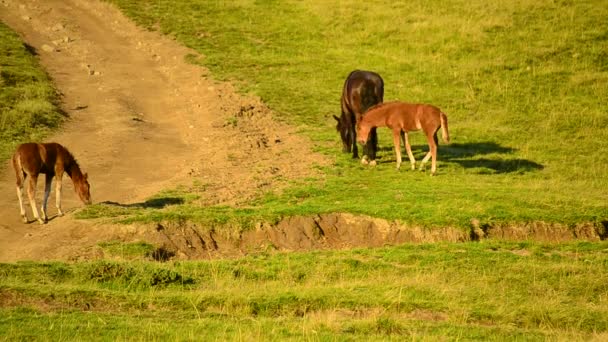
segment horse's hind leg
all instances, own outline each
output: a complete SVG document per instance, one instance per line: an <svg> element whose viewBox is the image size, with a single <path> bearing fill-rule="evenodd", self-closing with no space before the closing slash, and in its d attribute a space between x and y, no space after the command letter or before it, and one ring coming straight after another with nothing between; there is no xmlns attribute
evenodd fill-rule
<svg viewBox="0 0 608 342"><path fill-rule="evenodd" d="M404 142L406 151L409 159L410 161L412 171L413 170L415 170L415 166L416 162L412 152L410 143L409 142L409 138L407 132L401 131L401 133L403 137Z"/></svg>
<svg viewBox="0 0 608 342"><path fill-rule="evenodd" d="M32 173L28 182L28 186L27 191L30 204L34 217L37 220L42 224L46 223L40 218L36 204L35 200L35 196L36 186L38 175L33 175Z"/></svg>
<svg viewBox="0 0 608 342"><path fill-rule="evenodd" d="M23 188L26 177L26 175L23 171L21 167L18 155L16 154L12 159L13 164L13 168L15 172L16 178L16 189L19 202L20 210L20 214L22 218L24 223L27 223L28 221L26 213L23 202Z"/></svg>
<svg viewBox="0 0 608 342"><path fill-rule="evenodd" d="M437 144L438 146L436 131L432 134L434 135L428 135L427 133L427 138L429 146L429 151L424 158L421 163L421 168L423 168L423 166L430 158L432 159L431 168L431 175L434 175L436 171L436 166Z"/></svg>
<svg viewBox="0 0 608 342"><path fill-rule="evenodd" d="M23 192L22 194L23 188L23 181L18 181L17 184L16 189L20 207L20 214L22 218L24 223L27 223L28 221L26 213L23 202Z"/></svg>

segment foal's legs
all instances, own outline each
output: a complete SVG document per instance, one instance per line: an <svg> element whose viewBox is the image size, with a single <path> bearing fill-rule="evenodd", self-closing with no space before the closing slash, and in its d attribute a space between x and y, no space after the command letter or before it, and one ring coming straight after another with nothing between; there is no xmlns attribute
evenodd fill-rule
<svg viewBox="0 0 608 342"><path fill-rule="evenodd" d="M46 221L48 220L47 209L48 198L50 194L51 186L51 184L53 176L50 174L46 174L45 177L45 191L43 199L42 207L41 208L42 214L42 218L45 222Z"/></svg>
<svg viewBox="0 0 608 342"><path fill-rule="evenodd" d="M63 216L64 214L61 209L61 199L62 183L63 173L57 173L56 177L56 191L55 189L56 197L56 207L58 211L58 216Z"/></svg>
<svg viewBox="0 0 608 342"><path fill-rule="evenodd" d="M399 171L402 160L401 158L400 139L400 129L394 129L393 132L394 147L396 155L397 166L396 167Z"/></svg>
<svg viewBox="0 0 608 342"><path fill-rule="evenodd" d="M23 188L25 180L27 176L23 171L21 165L20 158L16 153L12 158L13 168L15 172L16 178L16 186L17 194L19 202L20 210L20 214L22 218L24 223L27 223L28 221L25 209L23 203Z"/></svg>
<svg viewBox="0 0 608 342"><path fill-rule="evenodd" d="M403 139L404 137L404 142L407 154L411 164L411 169L414 170L415 170L415 166L416 162L412 152L411 149L411 145L410 145L408 136L407 132L403 132L402 130Z"/></svg>
<svg viewBox="0 0 608 342"><path fill-rule="evenodd" d="M37 208L35 200L36 185L37 181L38 175L31 174L29 177L28 186L27 191L30 205L35 219L39 221L42 224L46 223L40 217Z"/></svg>
<svg viewBox="0 0 608 342"><path fill-rule="evenodd" d="M20 208L20 214L22 218L24 223L27 223L28 221L25 209L23 203L23 192L22 194L23 186L23 179L18 179L16 188L17 190L17 194L19 202Z"/></svg>
<svg viewBox="0 0 608 342"><path fill-rule="evenodd" d="M436 131L431 135L427 132L427 138L429 146L429 151L424 158L421 163L421 169L422 169L424 165L428 160L428 159L432 157L431 174L432 175L434 175L436 171L436 162L437 148L438 142L437 138Z"/></svg>

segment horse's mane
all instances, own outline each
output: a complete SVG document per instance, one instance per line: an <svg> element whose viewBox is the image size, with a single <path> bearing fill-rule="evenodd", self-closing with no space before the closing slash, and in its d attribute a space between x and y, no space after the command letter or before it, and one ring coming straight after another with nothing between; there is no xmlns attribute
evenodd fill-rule
<svg viewBox="0 0 608 342"><path fill-rule="evenodd" d="M78 163L76 159L72 153L65 147L63 145L57 144L58 148L62 150L66 153L62 153L62 158L64 158L64 164L66 167L65 171L66 171L71 178L73 176L73 172L76 172L82 174L82 172Z"/></svg>

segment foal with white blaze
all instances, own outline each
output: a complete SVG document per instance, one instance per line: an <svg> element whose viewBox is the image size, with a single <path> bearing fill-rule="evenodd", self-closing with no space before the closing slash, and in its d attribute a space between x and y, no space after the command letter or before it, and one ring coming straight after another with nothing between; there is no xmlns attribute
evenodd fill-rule
<svg viewBox="0 0 608 342"><path fill-rule="evenodd" d="M27 143L19 145L12 158L12 163L17 179L16 183L21 215L26 224L28 221L22 198L22 190L25 182L28 177L27 193L34 217L42 224L46 223L47 219L47 203L50 192L52 179L56 176L56 205L59 217L63 215L61 208L61 197L62 179L64 172L72 179L76 192L82 201L86 204L91 204L90 187L87 174L82 172L78 164L73 156L66 148L59 144L55 143ZM39 214L36 206L35 197L37 179L39 174L45 174L45 192L43 202L41 209L42 213L42 218Z"/></svg>
<svg viewBox="0 0 608 342"><path fill-rule="evenodd" d="M414 170L416 162L412 153L408 137L408 132L422 129L427 138L429 146L429 151L423 159L421 163L420 168L422 169L429 158L432 158L431 176L436 173L437 137L437 131L442 127L442 137L445 142L449 142L449 138L447 116L438 108L432 105L426 104L415 104L396 101L380 104L369 109L365 115L357 125L357 135L359 143L365 143L372 128L379 127L387 127L392 130L397 163L397 169L399 169L402 161L400 147L400 132L404 131L406 151L410 160L412 170Z"/></svg>

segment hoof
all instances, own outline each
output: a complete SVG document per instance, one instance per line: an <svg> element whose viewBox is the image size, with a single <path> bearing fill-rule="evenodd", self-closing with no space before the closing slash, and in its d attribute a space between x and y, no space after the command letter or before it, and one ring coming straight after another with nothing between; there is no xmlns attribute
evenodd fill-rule
<svg viewBox="0 0 608 342"><path fill-rule="evenodd" d="M38 222L42 225L46 224L46 220L38 219Z"/></svg>
<svg viewBox="0 0 608 342"><path fill-rule="evenodd" d="M57 216L61 217L65 215L64 214L63 212L59 210Z"/></svg>
<svg viewBox="0 0 608 342"><path fill-rule="evenodd" d="M415 164L411 164L411 169L412 171L415 170L416 166L415 168Z"/></svg>
<svg viewBox="0 0 608 342"><path fill-rule="evenodd" d="M22 219L23 223L27 223L25 224L29 223L29 222L26 216L22 216Z"/></svg>
<svg viewBox="0 0 608 342"><path fill-rule="evenodd" d="M375 167L377 164L376 160L371 160L373 161L369 162L369 166L371 166Z"/></svg>
<svg viewBox="0 0 608 342"><path fill-rule="evenodd" d="M361 160L361 164L366 165L370 164L369 163L368 158L367 156L363 156Z"/></svg>

